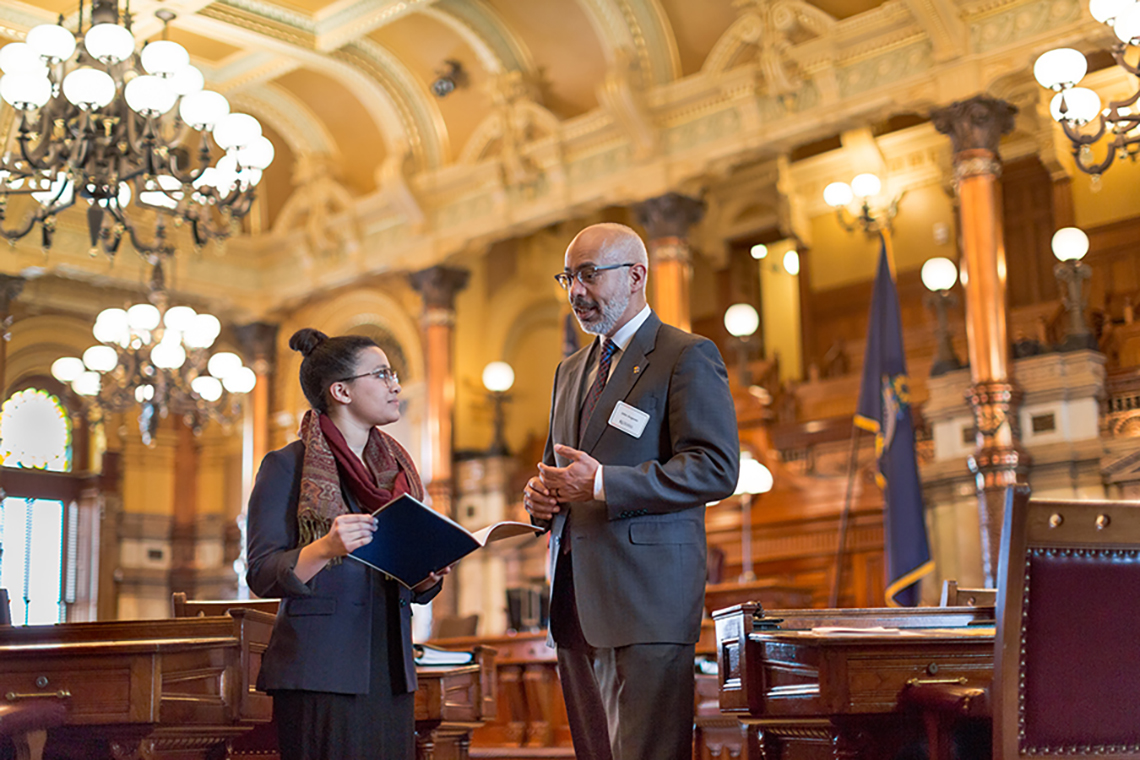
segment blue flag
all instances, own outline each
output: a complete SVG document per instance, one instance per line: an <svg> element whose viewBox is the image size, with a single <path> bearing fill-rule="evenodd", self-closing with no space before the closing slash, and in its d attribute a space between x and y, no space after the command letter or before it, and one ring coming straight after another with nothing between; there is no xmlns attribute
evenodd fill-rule
<svg viewBox="0 0 1140 760"><path fill-rule="evenodd" d="M881 250L872 299L860 395L854 422L857 426L876 433L876 452L879 468L876 478L885 495L884 530L888 570L886 602L889 606L916 606L919 600L919 580L933 570L924 519L922 490L918 473L908 380L902 336L901 314L896 286L890 269L884 240Z"/></svg>

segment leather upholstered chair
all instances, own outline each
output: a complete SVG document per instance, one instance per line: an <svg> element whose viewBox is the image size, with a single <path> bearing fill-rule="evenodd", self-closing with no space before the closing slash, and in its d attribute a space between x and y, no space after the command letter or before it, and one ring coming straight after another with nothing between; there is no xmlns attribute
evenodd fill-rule
<svg viewBox="0 0 1140 760"><path fill-rule="evenodd" d="M1061 755L1070 760L1085 758L1140 758L1140 503L1108 502L1030 501L1027 488L1015 487L1008 492L999 564L994 674L992 694L994 760L1017 760L1034 756Z"/></svg>

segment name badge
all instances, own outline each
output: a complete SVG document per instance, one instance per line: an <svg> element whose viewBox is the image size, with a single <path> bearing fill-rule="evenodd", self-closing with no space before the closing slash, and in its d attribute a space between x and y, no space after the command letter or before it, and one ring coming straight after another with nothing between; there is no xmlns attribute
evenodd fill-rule
<svg viewBox="0 0 1140 760"><path fill-rule="evenodd" d="M650 418L649 414L619 400L608 421L610 425L636 438L640 438Z"/></svg>

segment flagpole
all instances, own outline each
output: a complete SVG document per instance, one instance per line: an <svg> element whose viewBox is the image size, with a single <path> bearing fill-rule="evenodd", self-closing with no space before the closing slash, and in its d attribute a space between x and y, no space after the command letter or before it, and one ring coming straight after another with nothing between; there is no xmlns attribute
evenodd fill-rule
<svg viewBox="0 0 1140 760"><path fill-rule="evenodd" d="M885 250L892 279L897 283L897 270L895 260L893 253L893 243L890 229L889 222L884 224L879 230L880 237Z"/></svg>
<svg viewBox="0 0 1140 760"><path fill-rule="evenodd" d="M835 572L829 598L829 608L837 608L841 589L845 555L846 544L858 455L858 437L860 428L852 417L852 430L850 442L846 491L844 503L840 518L835 564Z"/></svg>

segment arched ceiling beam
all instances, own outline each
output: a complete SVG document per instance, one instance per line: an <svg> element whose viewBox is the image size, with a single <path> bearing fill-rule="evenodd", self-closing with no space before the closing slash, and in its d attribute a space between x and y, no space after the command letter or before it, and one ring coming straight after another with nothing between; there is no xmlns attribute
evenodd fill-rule
<svg viewBox="0 0 1140 760"><path fill-rule="evenodd" d="M370 66L348 49L359 47L353 44L330 55L315 51L311 24L302 16L281 11L282 18L262 16L253 11L223 2L215 2L194 16L178 18L179 27L245 47L257 47L295 59L300 65L335 79L357 97L373 119L385 142L388 152L410 150L417 168L436 168L445 160L447 140L441 117L436 125L425 115L438 110L423 88L393 56L374 56Z"/></svg>
<svg viewBox="0 0 1140 760"><path fill-rule="evenodd" d="M247 110L266 121L287 143L295 155L318 153L324 153L335 159L339 159L339 148L323 122L306 104L283 87L268 83L244 89L229 96L230 102L242 110Z"/></svg>
<svg viewBox="0 0 1140 760"><path fill-rule="evenodd" d="M422 154L427 161L426 168L440 167L450 156L449 139L446 124L436 102L428 93L426 88L391 52L366 37L355 41L329 54L333 58L356 70L366 72L372 79L381 83L385 90L398 92L404 95L395 102L403 121L412 126L407 133L413 136L431 136L431 141L417 139L417 143L406 143L406 147L412 149L413 155Z"/></svg>
<svg viewBox="0 0 1140 760"><path fill-rule="evenodd" d="M681 66L676 41L666 15L658 0L578 0L595 31L604 51L608 65L615 65L620 49L627 49L634 57L642 74L645 87L668 84L680 76Z"/></svg>
<svg viewBox="0 0 1140 760"><path fill-rule="evenodd" d="M428 7L435 0L356 0L347 3L337 2L317 12L314 16L315 48L322 51L334 50L408 14Z"/></svg>
<svg viewBox="0 0 1140 760"><path fill-rule="evenodd" d="M446 25L462 38L477 54L485 70L491 73L500 73L504 71L519 71L530 75L534 70L533 60L527 47L491 7L480 0L440 0L433 5L422 8L420 12Z"/></svg>

